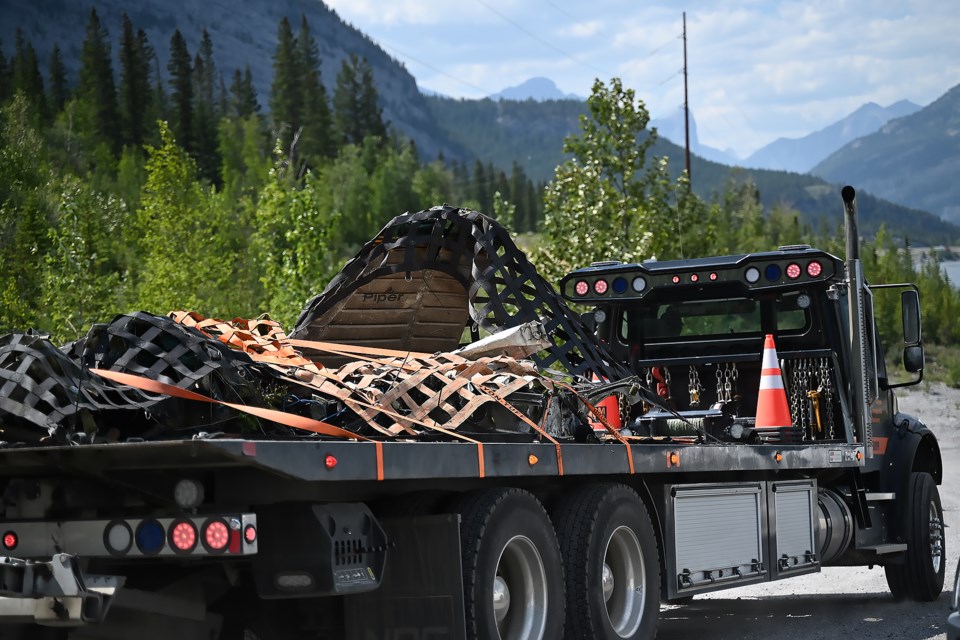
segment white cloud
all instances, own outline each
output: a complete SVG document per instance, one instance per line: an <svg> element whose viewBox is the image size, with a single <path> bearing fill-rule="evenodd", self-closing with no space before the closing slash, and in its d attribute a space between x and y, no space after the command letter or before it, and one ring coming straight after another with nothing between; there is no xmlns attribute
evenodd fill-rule
<svg viewBox="0 0 960 640"><path fill-rule="evenodd" d="M592 20L585 22L579 22L569 26L561 27L557 32L558 37L585 38L592 37L600 33L604 27L604 23L599 20Z"/></svg>

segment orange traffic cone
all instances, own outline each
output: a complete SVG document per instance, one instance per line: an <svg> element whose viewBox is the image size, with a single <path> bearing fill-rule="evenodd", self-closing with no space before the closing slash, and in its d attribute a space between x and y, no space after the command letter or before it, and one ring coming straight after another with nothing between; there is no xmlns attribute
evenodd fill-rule
<svg viewBox="0 0 960 640"><path fill-rule="evenodd" d="M779 428L792 427L792 422L773 336L768 333L765 338L755 424L755 428Z"/></svg>

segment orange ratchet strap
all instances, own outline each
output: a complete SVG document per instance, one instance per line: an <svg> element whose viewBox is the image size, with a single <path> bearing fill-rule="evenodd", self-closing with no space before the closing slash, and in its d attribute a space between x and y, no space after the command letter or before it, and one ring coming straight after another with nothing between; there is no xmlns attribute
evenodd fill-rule
<svg viewBox="0 0 960 640"><path fill-rule="evenodd" d="M500 404L540 434L555 446L558 468L558 475L563 476L564 474L561 445L556 439L551 436L542 428L504 399L499 396L492 390L479 383L472 383L479 389L496 400Z"/></svg>
<svg viewBox="0 0 960 640"><path fill-rule="evenodd" d="M634 464L630 443L621 433L610 424L604 415L581 395L570 385L557 381L556 383L572 392L578 398L606 429L610 433L621 443L626 447L630 475L635 473Z"/></svg>
<svg viewBox="0 0 960 640"><path fill-rule="evenodd" d="M114 371L93 368L89 370L100 376L144 391L214 404L218 404L290 427L325 435L358 440L370 441L369 439L325 422L276 410L221 401L178 387L140 376Z"/></svg>

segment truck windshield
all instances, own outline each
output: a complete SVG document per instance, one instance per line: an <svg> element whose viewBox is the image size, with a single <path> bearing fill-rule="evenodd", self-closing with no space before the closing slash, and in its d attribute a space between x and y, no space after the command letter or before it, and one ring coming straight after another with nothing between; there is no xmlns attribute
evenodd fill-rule
<svg viewBox="0 0 960 640"><path fill-rule="evenodd" d="M758 335L762 332L761 315L761 302L755 299L739 298L722 298L707 300L673 301L649 305L639 305L626 308L621 324L621 339L628 341L642 337L643 341L671 341L677 339L698 339L716 337L741 337ZM802 332L809 326L808 309L810 298L791 291L777 299L774 304L778 332Z"/></svg>

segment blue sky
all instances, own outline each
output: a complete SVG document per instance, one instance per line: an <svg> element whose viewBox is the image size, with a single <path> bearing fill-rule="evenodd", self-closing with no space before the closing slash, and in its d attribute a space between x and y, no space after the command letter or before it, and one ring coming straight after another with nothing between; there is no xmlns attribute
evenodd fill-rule
<svg viewBox="0 0 960 640"><path fill-rule="evenodd" d="M687 11L690 99L702 143L744 155L779 137L798 137L827 126L870 100L885 106L904 98L925 106L960 82L960 3L956 0L807 0L788 2L753 0L714 2L691 0L685 5L659 0L325 0L345 20L374 38L389 54L402 61L423 87L454 97L479 98L538 75L550 78L565 92L588 96L594 78L620 77L645 102L653 117L665 117L683 106L681 12Z"/></svg>

